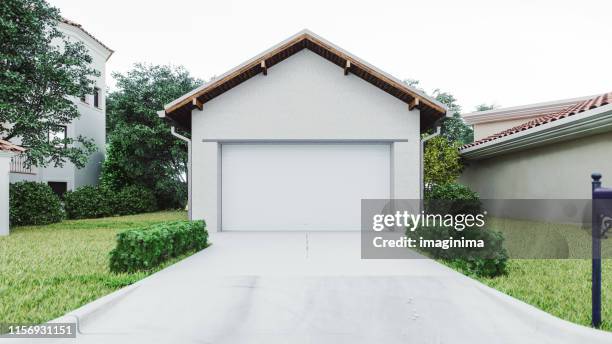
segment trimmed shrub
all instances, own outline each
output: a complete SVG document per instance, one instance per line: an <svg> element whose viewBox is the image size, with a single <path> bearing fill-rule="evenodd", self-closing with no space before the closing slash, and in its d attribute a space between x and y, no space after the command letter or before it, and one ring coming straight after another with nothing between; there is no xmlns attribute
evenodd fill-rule
<svg viewBox="0 0 612 344"><path fill-rule="evenodd" d="M43 183L22 181L10 185L9 192L9 213L11 226L34 225L42 225L59 222L63 219L64 215L61 203L59 198L47 184Z"/></svg>
<svg viewBox="0 0 612 344"><path fill-rule="evenodd" d="M425 199L448 200L479 200L478 194L465 185L457 183L447 183L440 185L434 185L430 190L426 191L425 195Z"/></svg>
<svg viewBox="0 0 612 344"><path fill-rule="evenodd" d="M95 186L82 186L73 191L67 192L64 198L65 208L68 218L73 219L95 218L108 216L112 215L112 210L108 201L110 193L99 187Z"/></svg>
<svg viewBox="0 0 612 344"><path fill-rule="evenodd" d="M68 192L65 197L65 207L68 217L72 219L94 218L117 215L129 215L154 211L157 209L155 198L151 191L138 186L130 186L118 191L113 191L104 187L94 186L83 186L71 192Z"/></svg>
<svg viewBox="0 0 612 344"><path fill-rule="evenodd" d="M442 185L436 185L425 193L425 208L428 213L451 214L478 214L482 212L482 204L477 193L473 191L467 186L457 183L447 183Z"/></svg>
<svg viewBox="0 0 612 344"><path fill-rule="evenodd" d="M438 226L436 227L421 227L412 232L408 231L407 236L417 239L420 237L424 239L445 239L462 237L467 240L483 240L485 247L481 248L453 248L443 249L439 247L428 247L421 250L433 258L440 259L469 273L483 277L494 277L505 273L508 257L507 251L503 246L504 239L501 233L490 229L473 226L469 226L459 232L453 227ZM466 186L458 183L449 183L435 186L425 194L425 210L427 214L473 215L482 214L482 204L477 194Z"/></svg>
<svg viewBox="0 0 612 344"><path fill-rule="evenodd" d="M157 209L156 199L151 191L142 187L133 185L135 186L128 186L117 192L109 194L109 205L113 214L116 215L129 215L154 211Z"/></svg>
<svg viewBox="0 0 612 344"><path fill-rule="evenodd" d="M146 227L127 230L117 235L117 246L110 253L110 270L117 273L124 272L131 272L150 269L169 259L190 251L204 249L207 245L208 234L206 230L204 221L177 221L157 224Z"/></svg>

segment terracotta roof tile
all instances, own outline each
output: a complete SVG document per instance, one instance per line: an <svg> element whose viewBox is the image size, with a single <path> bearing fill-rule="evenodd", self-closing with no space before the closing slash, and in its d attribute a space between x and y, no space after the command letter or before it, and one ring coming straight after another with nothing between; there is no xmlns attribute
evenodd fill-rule
<svg viewBox="0 0 612 344"><path fill-rule="evenodd" d="M465 149L483 144L489 142L537 127L541 125L566 118L582 112L610 104L612 100L612 92L609 92L571 105L562 110L536 118L522 124L489 136L466 145L462 146L461 149Z"/></svg>
<svg viewBox="0 0 612 344"><path fill-rule="evenodd" d="M25 151L26 149L22 147L18 146L7 141L3 140L0 139L0 151L9 152L13 152L20 153Z"/></svg>

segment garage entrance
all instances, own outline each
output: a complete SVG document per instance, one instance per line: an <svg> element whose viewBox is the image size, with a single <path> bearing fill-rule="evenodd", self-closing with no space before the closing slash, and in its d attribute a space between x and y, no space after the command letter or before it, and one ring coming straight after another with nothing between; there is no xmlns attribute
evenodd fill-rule
<svg viewBox="0 0 612 344"><path fill-rule="evenodd" d="M221 167L222 193L221 226L223 231L336 231L360 229L360 207L362 198L390 198L390 144L332 143L256 143L228 143L221 146Z"/></svg>

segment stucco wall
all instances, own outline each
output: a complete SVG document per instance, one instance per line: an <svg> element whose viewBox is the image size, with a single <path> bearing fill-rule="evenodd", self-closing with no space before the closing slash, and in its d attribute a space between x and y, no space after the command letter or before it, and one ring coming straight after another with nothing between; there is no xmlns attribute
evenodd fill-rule
<svg viewBox="0 0 612 344"><path fill-rule="evenodd" d="M587 199L591 197L590 173L595 172L602 172L604 185L612 186L612 132L606 133L554 144L477 161L470 161L468 167L461 176L460 181L468 185L480 194L481 198L494 199Z"/></svg>
<svg viewBox="0 0 612 344"><path fill-rule="evenodd" d="M304 50L268 70L268 76L258 75L205 104L203 111L196 110L192 112L193 169L192 202L192 218L205 219L212 231L218 229L221 196L219 168L221 156L219 147L224 140L303 140L307 141L328 140L358 141L363 140L398 141L392 143L391 193L394 197L419 198L419 110L408 111L408 105L353 75L344 76L342 69L308 50Z"/></svg>

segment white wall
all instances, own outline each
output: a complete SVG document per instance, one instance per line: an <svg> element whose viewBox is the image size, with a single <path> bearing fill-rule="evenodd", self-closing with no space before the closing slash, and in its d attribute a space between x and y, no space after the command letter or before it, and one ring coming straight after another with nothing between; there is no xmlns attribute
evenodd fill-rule
<svg viewBox="0 0 612 344"><path fill-rule="evenodd" d="M570 140L536 148L477 161L470 161L468 167L461 176L460 181L466 184L479 193L482 199L590 199L591 195L590 176L592 172L599 172L603 174L603 184L608 187L612 186L612 160L610 156L612 149L612 132Z"/></svg>
<svg viewBox="0 0 612 344"><path fill-rule="evenodd" d="M4 152L0 152L0 236L4 236L9 234L9 170L10 162L12 154Z"/></svg>
<svg viewBox="0 0 612 344"><path fill-rule="evenodd" d="M308 50L304 50L268 70L268 76L258 75L205 104L203 111L193 110L192 116L193 168L192 209L193 219L205 219L211 231L217 229L221 197L219 168L221 159L219 147L223 140L311 140L336 140L353 141L366 140L397 141L392 144L392 197L419 198L419 110L408 111L407 104L353 75L344 76L342 69Z"/></svg>

